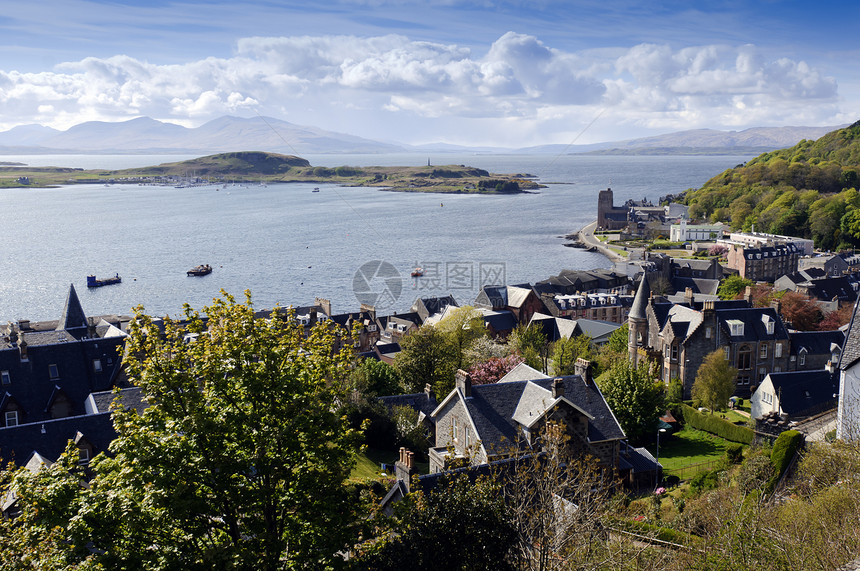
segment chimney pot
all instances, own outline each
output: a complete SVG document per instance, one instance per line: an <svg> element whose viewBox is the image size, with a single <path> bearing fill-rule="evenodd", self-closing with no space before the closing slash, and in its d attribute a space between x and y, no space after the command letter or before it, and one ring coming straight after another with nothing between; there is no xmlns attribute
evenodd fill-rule
<svg viewBox="0 0 860 571"><path fill-rule="evenodd" d="M472 388L471 377L469 373L461 369L458 369L455 375L455 382L456 388L462 391L464 396L468 398L471 397Z"/></svg>

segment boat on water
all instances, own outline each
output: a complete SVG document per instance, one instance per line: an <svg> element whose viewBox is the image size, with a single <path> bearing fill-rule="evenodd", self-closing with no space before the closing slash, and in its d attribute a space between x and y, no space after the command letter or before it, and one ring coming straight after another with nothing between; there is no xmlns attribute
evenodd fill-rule
<svg viewBox="0 0 860 571"><path fill-rule="evenodd" d="M209 264L202 264L204 265L199 265L187 271L187 276L204 276L209 274L213 271Z"/></svg>
<svg viewBox="0 0 860 571"><path fill-rule="evenodd" d="M416 267L411 273L411 277L421 277L425 274L424 273L423 269L420 267Z"/></svg>
<svg viewBox="0 0 860 571"><path fill-rule="evenodd" d="M311 191L315 193L317 192L321 192L320 191L319 187L313 187L315 188Z"/></svg>
<svg viewBox="0 0 860 571"><path fill-rule="evenodd" d="M87 287L92 288L121 283L121 278L117 273L114 277L107 278L101 279L97 279L95 275L87 275Z"/></svg>

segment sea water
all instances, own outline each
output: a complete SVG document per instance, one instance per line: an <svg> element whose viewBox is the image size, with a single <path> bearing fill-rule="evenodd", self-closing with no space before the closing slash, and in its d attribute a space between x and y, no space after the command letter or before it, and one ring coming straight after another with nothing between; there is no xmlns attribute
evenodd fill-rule
<svg viewBox="0 0 860 571"><path fill-rule="evenodd" d="M388 192L373 188L349 188L317 183L221 185L190 187L87 184L48 189L28 188L0 190L0 321L57 319L70 284L74 284L87 315L128 314L138 304L154 315L178 315L184 302L198 308L209 303L222 289L240 298L250 289L256 308L309 305L318 297L330 299L335 313L356 310L360 302L374 299L380 311L406 311L416 298L451 294L462 304L472 302L482 283L523 283L539 281L566 269L611 267L602 255L563 246L563 236L596 219L597 191L612 186L617 205L629 198L657 200L661 196L699 186L713 176L752 157L738 156L438 155L315 155L307 157L314 166L427 165L464 164L497 173L533 174L546 188L524 195L456 195ZM1 160L29 164L114 169L170 162L189 157L117 155L0 156ZM86 275L122 276L122 284L87 289ZM206 277L188 277L185 271L199 264L210 264L214 271ZM413 279L409 273L420 265L426 276Z"/></svg>

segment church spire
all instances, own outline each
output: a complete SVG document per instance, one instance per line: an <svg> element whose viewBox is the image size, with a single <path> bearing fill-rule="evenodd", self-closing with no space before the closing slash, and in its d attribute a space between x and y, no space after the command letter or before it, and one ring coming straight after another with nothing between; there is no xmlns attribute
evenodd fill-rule
<svg viewBox="0 0 860 571"><path fill-rule="evenodd" d="M87 318L80 303L73 284L70 284L69 292L65 304L62 315L56 328L57 331L87 327Z"/></svg>

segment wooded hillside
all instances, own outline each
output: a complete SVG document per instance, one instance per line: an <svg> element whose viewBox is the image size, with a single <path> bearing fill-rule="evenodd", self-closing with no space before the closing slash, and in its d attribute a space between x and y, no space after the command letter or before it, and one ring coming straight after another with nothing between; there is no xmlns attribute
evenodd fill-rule
<svg viewBox="0 0 860 571"><path fill-rule="evenodd" d="M735 230L752 230L814 239L816 247L830 250L860 246L860 194L856 191L860 166L860 121L848 127L831 132L815 141L804 140L793 147L762 154L745 164L726 171L708 181L703 187L686 193L685 201L690 207L690 218L706 218L712 221L728 221Z"/></svg>

